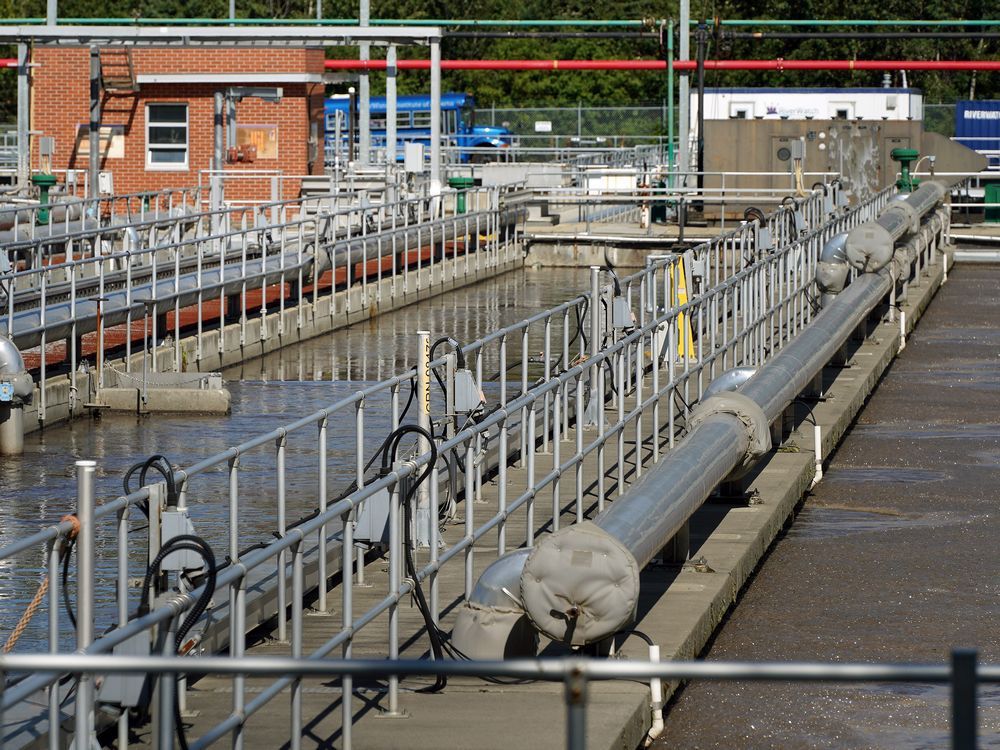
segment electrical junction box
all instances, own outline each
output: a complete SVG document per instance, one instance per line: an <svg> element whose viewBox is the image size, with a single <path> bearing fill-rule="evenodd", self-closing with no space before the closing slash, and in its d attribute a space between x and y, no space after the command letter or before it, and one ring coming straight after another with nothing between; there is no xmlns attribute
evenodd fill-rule
<svg viewBox="0 0 1000 750"><path fill-rule="evenodd" d="M485 403L485 395L478 385L472 372L467 369L459 369L455 371L454 382L454 408L456 413L466 413L473 412Z"/></svg>
<svg viewBox="0 0 1000 750"><path fill-rule="evenodd" d="M628 303L627 299L623 296L615 296L612 300L612 327L619 330L635 327L635 317Z"/></svg>
<svg viewBox="0 0 1000 750"><path fill-rule="evenodd" d="M388 489L383 489L363 501L357 513L354 532L354 541L384 546L388 544L389 538L389 510L391 499Z"/></svg>
<svg viewBox="0 0 1000 750"><path fill-rule="evenodd" d="M182 535L194 535L194 528L185 510L169 510L163 512L161 516L161 544L164 545L174 537ZM179 550L166 556L162 562L161 571L179 571L197 569L204 567L204 561L200 555L190 550Z"/></svg>
<svg viewBox="0 0 1000 750"><path fill-rule="evenodd" d="M104 678L98 691L98 700L103 703L116 704L125 708L136 707L140 705L146 678L145 674L107 674ZM113 647L113 656L149 657L150 653L149 632L140 632L123 642Z"/></svg>
<svg viewBox="0 0 1000 750"><path fill-rule="evenodd" d="M98 183L99 193L105 195L114 195L114 188L113 173L111 172L101 171L98 176Z"/></svg>
<svg viewBox="0 0 1000 750"><path fill-rule="evenodd" d="M406 142L404 145L404 168L405 172L414 174L423 173L425 170L424 149L424 145L420 143Z"/></svg>

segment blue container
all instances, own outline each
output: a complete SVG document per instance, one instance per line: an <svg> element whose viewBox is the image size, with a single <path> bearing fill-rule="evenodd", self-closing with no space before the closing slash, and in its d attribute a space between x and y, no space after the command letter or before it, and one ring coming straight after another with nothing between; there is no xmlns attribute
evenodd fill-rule
<svg viewBox="0 0 1000 750"><path fill-rule="evenodd" d="M991 167L1000 167L1000 100L957 101L955 119L955 133L957 141L970 148L987 156Z"/></svg>

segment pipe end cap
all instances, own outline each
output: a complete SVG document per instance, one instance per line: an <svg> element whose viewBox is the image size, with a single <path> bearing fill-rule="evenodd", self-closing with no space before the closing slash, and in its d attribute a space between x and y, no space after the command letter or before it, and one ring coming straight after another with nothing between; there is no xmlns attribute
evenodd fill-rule
<svg viewBox="0 0 1000 750"><path fill-rule="evenodd" d="M639 590L639 566L633 555L620 541L588 520L557 531L540 541L527 560L521 579L521 596L527 614L534 626L548 638L576 646L597 642L611 636L633 621L636 614Z"/></svg>
<svg viewBox="0 0 1000 750"><path fill-rule="evenodd" d="M850 232L846 241L845 250L848 261L853 267L864 273L870 273L879 271L888 264L892 257L894 246L893 236L882 226L874 222L870 222L856 227Z"/></svg>

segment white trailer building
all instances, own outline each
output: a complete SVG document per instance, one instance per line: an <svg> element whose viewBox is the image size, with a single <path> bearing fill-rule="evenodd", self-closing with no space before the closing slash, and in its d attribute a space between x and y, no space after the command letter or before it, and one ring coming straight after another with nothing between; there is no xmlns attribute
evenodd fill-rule
<svg viewBox="0 0 1000 750"><path fill-rule="evenodd" d="M705 118L709 120L750 119L830 120L834 119L857 120L922 120L923 112L922 92L918 89L908 88L705 88ZM694 131L698 116L698 99L696 90L691 91L691 123Z"/></svg>

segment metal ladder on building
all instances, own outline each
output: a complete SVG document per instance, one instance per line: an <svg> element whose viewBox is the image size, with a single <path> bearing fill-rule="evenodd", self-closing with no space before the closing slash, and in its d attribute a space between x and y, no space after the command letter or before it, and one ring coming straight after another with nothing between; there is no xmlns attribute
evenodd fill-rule
<svg viewBox="0 0 1000 750"><path fill-rule="evenodd" d="M111 94L128 93L135 93L140 89L136 79L135 70L130 47L113 47L111 48L101 48L99 54L101 70L101 81L103 90Z"/></svg>

